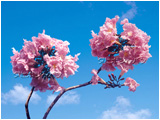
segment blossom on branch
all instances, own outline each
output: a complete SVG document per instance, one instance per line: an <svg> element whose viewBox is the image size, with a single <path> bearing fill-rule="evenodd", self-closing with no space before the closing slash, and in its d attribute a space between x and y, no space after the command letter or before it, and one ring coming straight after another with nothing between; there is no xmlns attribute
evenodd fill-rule
<svg viewBox="0 0 160 120"><path fill-rule="evenodd" d="M135 92L136 91L136 87L137 87L141 84L139 84L133 79L129 77L128 77L124 83L125 86L128 86L130 91Z"/></svg>
<svg viewBox="0 0 160 120"><path fill-rule="evenodd" d="M115 16L113 19L107 18L104 24L100 29L99 33L97 34L92 31L92 39L90 39L90 44L92 51L92 55L101 58L105 59L105 61L102 66L100 70L106 70L107 72L116 70L116 67L121 70L121 72L117 80L119 82L124 73L128 72L129 69L133 70L134 68L133 64L134 65L136 65L140 63L145 63L148 59L148 58L152 57L149 51L150 46L148 45L150 38L146 33L141 30L137 28L135 24L129 23L128 19L124 19L121 23L123 26L123 31L121 34L117 34L117 31L116 24L119 18L119 16ZM124 85L129 85L129 90L134 91L135 91L137 86L139 86L134 80L130 80L130 78L127 78L127 82L128 80L133 81L129 84L124 83L126 84ZM94 78L96 78L97 79L92 79L93 83L97 83L98 78L96 74L95 74ZM118 82L117 85L119 84Z"/></svg>
<svg viewBox="0 0 160 120"><path fill-rule="evenodd" d="M66 56L65 57L63 60L63 62L62 69L63 67L61 76L62 80L64 76L65 77L67 78L71 75L75 74L75 70L76 72L79 67L75 62L78 60L78 56L81 54L79 53L74 56L76 57L70 56L72 55Z"/></svg>
<svg viewBox="0 0 160 120"><path fill-rule="evenodd" d="M149 50L150 46L148 44L150 37L144 32L136 27L135 24L132 24L128 22L128 19L123 19L125 20L121 21L121 24L123 24L123 30L124 30L121 34L117 34L116 23L120 17L116 16L112 19L106 18L105 24L101 27L99 32L98 35L96 34L92 31L92 39L90 39L90 45L92 50L92 54L93 56L97 56L99 58L105 58L107 62L103 63L102 69L108 71L112 71L116 70L115 67L119 68L121 70L126 72L130 69L131 69L135 68L132 66L141 63L145 63L151 55L149 52Z"/></svg>
<svg viewBox="0 0 160 120"><path fill-rule="evenodd" d="M55 78L60 78L69 77L70 75L74 75L76 70L80 67L75 63L78 59L79 54L75 55L75 57L70 56L72 55L66 55L69 53L69 49L68 45L71 44L67 41L64 41L53 38L52 38L44 33L46 32L44 30L42 34L38 33L38 37L32 37L32 41L30 41L24 40L24 45L22 49L20 52L16 51L13 47L13 52L14 56L11 57L11 61L13 68L13 73L25 76L30 75L32 78L31 86L35 87L35 90L41 90L39 91L44 92L47 90L61 91L63 87L61 87L58 83Z"/></svg>
<svg viewBox="0 0 160 120"><path fill-rule="evenodd" d="M114 16L116 17L112 19L106 18L106 20L105 24L101 27L100 28L99 34L98 35L96 34L92 31L92 35L93 39L90 39L90 45L92 49L92 55L95 56L99 57L104 58L110 54L108 50L107 49L115 43L117 43L118 36L114 36L117 34L116 23L118 21L119 17L118 16Z"/></svg>

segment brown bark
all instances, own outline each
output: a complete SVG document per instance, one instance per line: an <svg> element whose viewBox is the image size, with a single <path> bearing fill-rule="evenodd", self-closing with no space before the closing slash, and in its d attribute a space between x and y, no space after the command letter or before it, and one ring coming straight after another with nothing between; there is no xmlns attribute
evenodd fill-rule
<svg viewBox="0 0 160 120"><path fill-rule="evenodd" d="M90 80L89 82L87 82L83 84L78 85L70 87L65 89L56 97L47 110L43 118L44 119L46 119L49 113L52 108L63 94L68 91L71 90L82 87L86 86L91 84ZM107 84L98 82L98 84L102 84L105 85ZM108 86L107 86L108 88L110 87Z"/></svg>
<svg viewBox="0 0 160 120"><path fill-rule="evenodd" d="M25 108L27 119L31 119L30 116L28 106L30 99L34 90L34 88L33 86L29 95L25 104Z"/></svg>
<svg viewBox="0 0 160 120"><path fill-rule="evenodd" d="M90 80L89 82L87 82L83 84L78 85L70 87L65 89L56 97L47 110L43 118L44 119L46 119L49 113L52 108L63 94L68 91L74 89L86 86L91 84ZM101 67L100 67L97 72L97 74L101 71ZM105 83L100 83L103 84Z"/></svg>

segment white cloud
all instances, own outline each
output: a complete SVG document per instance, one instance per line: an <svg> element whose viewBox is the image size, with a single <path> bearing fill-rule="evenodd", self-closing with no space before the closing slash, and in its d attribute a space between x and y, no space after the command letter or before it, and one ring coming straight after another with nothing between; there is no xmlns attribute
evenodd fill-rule
<svg viewBox="0 0 160 120"><path fill-rule="evenodd" d="M80 100L80 97L76 92L70 91L68 92L63 95L62 96L58 101L57 103L58 105L71 104L78 104ZM57 95L53 94L54 95L49 95L47 98L47 103L50 104L51 104L51 102L55 99Z"/></svg>
<svg viewBox="0 0 160 120"><path fill-rule="evenodd" d="M126 107L131 106L130 101L122 96L118 96L115 102L117 107L121 106L122 108L122 106Z"/></svg>
<svg viewBox="0 0 160 120"><path fill-rule="evenodd" d="M126 4L132 7L133 8L129 9L126 13L123 13L119 21L123 20L125 18L131 19L130 20L134 18L137 13L137 7L134 1L125 1Z"/></svg>
<svg viewBox="0 0 160 120"><path fill-rule="evenodd" d="M129 99L122 97L124 96L121 96L117 97L117 98L115 102L115 105L113 106L109 109L103 112L101 118L104 119L146 119L150 117L151 115L151 113L149 109L141 109L137 111L133 111L133 109L131 109L131 104L129 100Z"/></svg>
<svg viewBox="0 0 160 120"><path fill-rule="evenodd" d="M136 7L136 5L134 1L124 1L127 5L131 5L132 7Z"/></svg>
<svg viewBox="0 0 160 120"><path fill-rule="evenodd" d="M2 102L3 104L7 104L9 102L15 104L13 105L21 104L25 104L26 101L30 92L30 90L26 87L22 87L24 86L20 84L16 84L18 85L15 85L13 89L6 93L2 93ZM30 102L35 103L33 104L37 104L40 99L41 101L41 97L36 93L34 91L30 100Z"/></svg>

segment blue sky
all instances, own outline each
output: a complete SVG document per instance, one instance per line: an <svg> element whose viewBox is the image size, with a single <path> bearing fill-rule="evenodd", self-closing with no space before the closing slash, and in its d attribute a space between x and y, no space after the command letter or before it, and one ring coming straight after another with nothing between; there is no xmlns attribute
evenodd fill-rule
<svg viewBox="0 0 160 120"><path fill-rule="evenodd" d="M153 56L144 64L136 65L133 71L131 70L123 76L126 77L130 77L136 80L140 85L135 93L128 91L128 87L109 89L104 89L104 86L100 85L92 85L71 91L65 94L64 95L51 111L48 118L60 119L87 119L110 118L116 117L119 118L146 118L159 119L159 2L90 2L80 2L75 2L1 2L1 118L6 119L19 119L17 118L26 119L24 104L31 88L29 85L31 78L15 78L12 72L12 67L10 61L10 56L13 56L12 47L19 51L22 47L23 43L23 39L31 40L31 36L36 36L45 29L46 33L52 37L69 41L70 54L73 55L80 52L79 60L77 63L80 67L75 75L63 80L59 79L58 81L61 86L68 87L86 82L90 80L92 76L91 71L93 69L97 69L102 65L98 63L97 57L93 57L91 54L91 49L89 45L89 39L91 39L91 29L98 33L99 27L104 24L106 17L112 18L116 15L119 15L122 19L126 17L139 28L151 36L149 45L151 45L150 52ZM44 93L35 92L29 106L31 118L42 118L50 103L57 93L53 94L51 90ZM108 75L110 72L103 71L98 75L107 81ZM118 33L122 33L122 26L118 23L117 25ZM120 70L116 70L114 74L119 76Z"/></svg>

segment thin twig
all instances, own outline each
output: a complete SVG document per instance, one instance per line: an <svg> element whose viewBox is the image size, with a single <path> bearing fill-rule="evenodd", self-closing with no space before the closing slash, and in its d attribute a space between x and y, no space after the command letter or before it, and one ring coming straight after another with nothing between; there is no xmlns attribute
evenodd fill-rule
<svg viewBox="0 0 160 120"><path fill-rule="evenodd" d="M47 110L43 118L44 119L46 119L49 113L52 108L63 94L68 91L71 90L82 87L92 84L90 81L88 82L87 82L83 84L78 85L70 87L65 89L56 97ZM100 84L107 85L105 83L98 82L98 84ZM109 86L106 87L111 88Z"/></svg>
<svg viewBox="0 0 160 120"><path fill-rule="evenodd" d="M74 89L86 86L91 84L90 80L89 82L75 86L70 87L65 89L56 97L47 110L43 118L44 119L46 119L49 113L52 108L63 94L68 91Z"/></svg>
<svg viewBox="0 0 160 120"><path fill-rule="evenodd" d="M102 70L101 67L100 67L97 72L97 74Z"/></svg>
<svg viewBox="0 0 160 120"><path fill-rule="evenodd" d="M49 113L52 108L64 93L70 90L71 90L82 87L87 86L93 83L89 82L91 81L87 82L83 84L78 85L70 87L65 89L56 97L47 110L43 118L44 119L46 119ZM107 88L111 88L110 85L104 82L98 82L98 84L101 84L106 86L105 89ZM101 70L101 68L99 68L97 72L97 75ZM124 86L123 83L122 86Z"/></svg>
<svg viewBox="0 0 160 120"><path fill-rule="evenodd" d="M25 104L25 108L27 119L31 119L30 116L28 108L28 105L33 92L35 87L32 87L31 91L29 95Z"/></svg>
<svg viewBox="0 0 160 120"><path fill-rule="evenodd" d="M65 89L56 97L47 110L43 118L44 119L46 119L49 113L52 108L63 94L68 91L74 89L86 86L91 84L90 80L89 82L87 82L83 84L78 85L70 87ZM97 72L97 74L101 71L101 67L100 67Z"/></svg>

